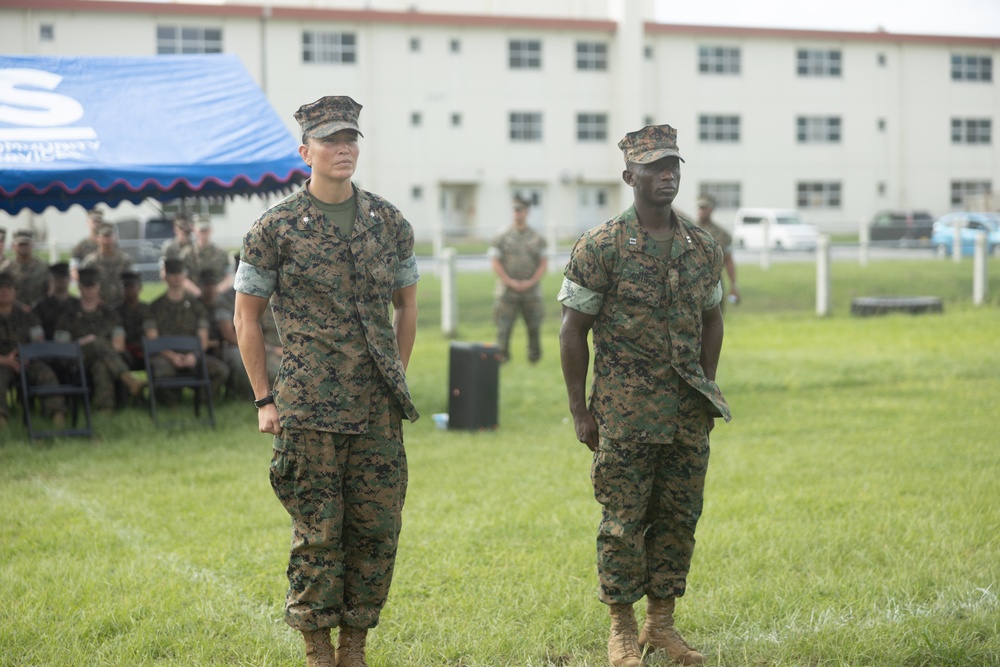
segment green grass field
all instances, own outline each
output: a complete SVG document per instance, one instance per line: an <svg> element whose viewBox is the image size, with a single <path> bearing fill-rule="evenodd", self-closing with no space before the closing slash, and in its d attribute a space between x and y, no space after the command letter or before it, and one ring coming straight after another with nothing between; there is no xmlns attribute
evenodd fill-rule
<svg viewBox="0 0 1000 667"><path fill-rule="evenodd" d="M807 264L740 267L744 304L728 309L720 381L736 418L715 428L705 509L687 595L678 605L678 623L689 641L710 655L710 665L875 666L1000 665L1000 419L1000 281L993 279L989 306L971 307L971 263L920 261L872 265L834 264L834 315L819 319L813 314L814 268ZM300 638L281 621L289 521L266 481L271 440L256 432L253 407L228 402L219 408L219 429L154 431L147 414L135 409L95 420L99 438L28 444L15 423L0 446L0 666L70 665L289 666L305 664ZM589 485L589 452L572 436L558 361L558 303L545 324L545 357L536 368L526 364L523 326L516 328L512 361L501 370L500 429L478 433L436 430L430 416L447 410L447 341L439 332L439 286L432 275L421 282L421 327L409 372L412 393L424 417L404 429L411 473L396 578L381 624L370 636L369 662L374 667L605 666L608 617L596 597L594 540L599 511ZM469 273L460 280L460 340L490 340L490 276ZM942 295L944 315L850 317L852 295ZM554 295L559 276L548 276L544 288ZM647 665L670 664L654 653Z"/></svg>

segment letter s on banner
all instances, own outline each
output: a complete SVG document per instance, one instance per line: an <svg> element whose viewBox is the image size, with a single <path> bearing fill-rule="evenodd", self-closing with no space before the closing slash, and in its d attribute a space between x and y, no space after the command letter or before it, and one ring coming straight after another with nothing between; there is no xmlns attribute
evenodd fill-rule
<svg viewBox="0 0 1000 667"><path fill-rule="evenodd" d="M60 94L35 90L23 90L24 87L54 90L62 80L61 76L43 70L10 68L0 70L0 122L33 127L46 127L65 126L82 118L84 111L82 105L74 99Z"/></svg>

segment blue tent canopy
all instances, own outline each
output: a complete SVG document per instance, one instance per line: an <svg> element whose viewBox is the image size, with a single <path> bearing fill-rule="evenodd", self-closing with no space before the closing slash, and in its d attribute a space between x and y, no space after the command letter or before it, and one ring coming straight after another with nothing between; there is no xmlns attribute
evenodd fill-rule
<svg viewBox="0 0 1000 667"><path fill-rule="evenodd" d="M289 190L309 175L297 151L298 143L235 55L195 55L143 57L61 57L0 55L0 209L13 214L25 208L39 213L51 205L62 211L77 203L89 209L100 202L114 207L124 201L136 203L148 198L215 197L264 194Z"/></svg>

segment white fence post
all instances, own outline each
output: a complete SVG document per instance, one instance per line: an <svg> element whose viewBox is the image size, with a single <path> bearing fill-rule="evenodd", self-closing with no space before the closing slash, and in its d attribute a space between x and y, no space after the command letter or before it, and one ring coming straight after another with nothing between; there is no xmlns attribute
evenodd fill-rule
<svg viewBox="0 0 1000 667"><path fill-rule="evenodd" d="M859 266L867 266L869 258L870 233L870 229L866 219L863 216L860 221L859 230Z"/></svg>
<svg viewBox="0 0 1000 667"><path fill-rule="evenodd" d="M458 312L455 249L450 247L442 249L439 261L441 280L441 328L445 336L453 337L457 334Z"/></svg>
<svg viewBox="0 0 1000 667"><path fill-rule="evenodd" d="M953 223L953 237L952 258L955 263L959 263L961 261L962 251L961 229L965 226L965 221L961 219L956 219Z"/></svg>
<svg viewBox="0 0 1000 667"><path fill-rule="evenodd" d="M985 231L981 231L976 234L974 250L973 273L973 305L980 306L985 303L987 297L988 275L987 248L987 235Z"/></svg>
<svg viewBox="0 0 1000 667"><path fill-rule="evenodd" d="M831 312L831 282L830 259L830 236L822 233L818 238L816 253L816 265L817 269L816 282L816 315L821 316L829 316Z"/></svg>
<svg viewBox="0 0 1000 667"><path fill-rule="evenodd" d="M763 242L760 257L760 267L764 270L769 269L770 263L770 222L767 216L765 216L762 221L763 225Z"/></svg>

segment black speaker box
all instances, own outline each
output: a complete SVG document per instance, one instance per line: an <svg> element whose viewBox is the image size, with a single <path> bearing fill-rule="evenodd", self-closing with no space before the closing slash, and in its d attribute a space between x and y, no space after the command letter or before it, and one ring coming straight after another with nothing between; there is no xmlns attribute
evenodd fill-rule
<svg viewBox="0 0 1000 667"><path fill-rule="evenodd" d="M498 428L499 374L500 360L499 347L493 344L452 342L450 348L449 389L449 414L448 419L449 429L481 430Z"/></svg>

